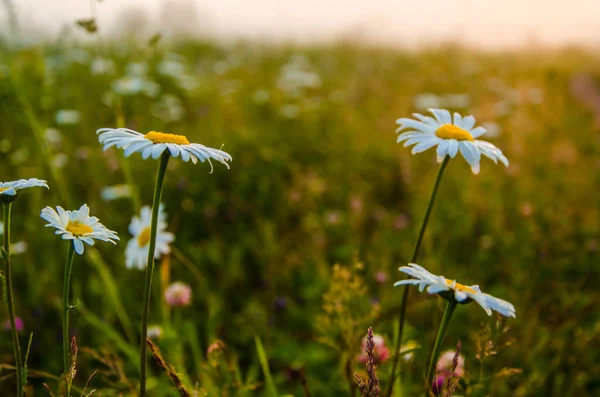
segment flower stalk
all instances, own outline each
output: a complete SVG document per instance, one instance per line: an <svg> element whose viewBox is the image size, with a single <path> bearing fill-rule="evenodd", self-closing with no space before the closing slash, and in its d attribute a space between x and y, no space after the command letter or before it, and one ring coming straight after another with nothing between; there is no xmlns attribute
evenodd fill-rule
<svg viewBox="0 0 600 397"><path fill-rule="evenodd" d="M6 296L11 332L12 343L16 370L17 396L22 396L23 390L23 369L21 352L15 318L14 299L12 284L12 279L10 257L10 233L11 211L12 202L3 203L4 237L4 254Z"/></svg>
<svg viewBox="0 0 600 397"><path fill-rule="evenodd" d="M433 348L431 352L427 373L426 378L426 392L425 397L429 397L431 389L437 361L439 357L441 345L447 328L458 302L453 299L449 299L441 321Z"/></svg>
<svg viewBox="0 0 600 397"><path fill-rule="evenodd" d="M422 241L433 207L443 173L450 159L450 156L446 155L440 166L433 186L428 205L418 236L413 249L410 262L415 263L417 259ZM398 318L398 334L395 343L395 352L391 375L390 384L388 390L387 397L391 397L396 377L396 371L399 361L401 347L405 320L405 316L409 293L409 289L405 286L401 303L401 306Z"/></svg>
<svg viewBox="0 0 600 397"><path fill-rule="evenodd" d="M166 149L161 155L157 173L153 200L150 236L147 264L145 272L145 279L142 314L140 353L140 397L146 397L146 382L147 360L147 332L150 303L150 296L154 266L154 255L156 243L157 230L159 211L161 201L163 184L167 166L170 156L170 152Z"/></svg>
<svg viewBox="0 0 600 397"><path fill-rule="evenodd" d="M71 366L71 356L70 352L71 346L69 338L69 312L72 308L69 303L70 285L70 281L75 251L74 243L68 242L68 250L64 272L63 287L63 319L62 330L63 352L63 373L67 381L67 393L66 397L70 397L71 382L68 379Z"/></svg>

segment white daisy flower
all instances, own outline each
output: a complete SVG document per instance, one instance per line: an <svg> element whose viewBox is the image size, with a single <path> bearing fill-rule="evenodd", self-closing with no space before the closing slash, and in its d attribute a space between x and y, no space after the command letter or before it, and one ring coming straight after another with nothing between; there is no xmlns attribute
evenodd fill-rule
<svg viewBox="0 0 600 397"><path fill-rule="evenodd" d="M134 216L129 226L129 231L133 237L128 243L125 254L126 256L126 268L137 268L141 270L146 267L148 254L151 230L151 221L152 215L150 206L144 206L141 210L140 216ZM162 255L170 254L170 245L174 240L174 236L172 233L165 231L167 224L166 219L167 215L164 211L164 207L161 203L159 210L154 258L157 259Z"/></svg>
<svg viewBox="0 0 600 397"><path fill-rule="evenodd" d="M431 294L439 294L445 299L455 299L458 303L465 304L475 300L485 311L488 315L492 315L492 309L504 316L516 318L516 312L514 307L511 303L481 292L480 288L476 285L468 286L458 283L454 280L447 279L443 276L433 275L421 266L412 263L407 266L403 266L399 270L415 278L413 279L402 280L395 283L394 286L405 285L418 285L421 292L427 287L427 292Z"/></svg>
<svg viewBox="0 0 600 397"><path fill-rule="evenodd" d="M27 188L36 187L44 187L49 188L45 180L41 180L34 178L28 179L20 179L16 181L4 182L0 182L0 195L15 196L19 190Z"/></svg>
<svg viewBox="0 0 600 397"><path fill-rule="evenodd" d="M229 164L227 162L232 160L231 156L226 152L196 143L190 143L184 135L179 135L154 131L144 134L125 128L102 128L97 131L99 142L104 145L103 149L106 150L113 146L124 149L126 157L135 152L141 153L143 160L151 156L155 159L159 158L164 151L168 149L171 155L175 157L180 156L185 163L191 159L194 164L199 160L202 162L208 160L212 167L211 159L214 159L222 163L229 168Z"/></svg>
<svg viewBox="0 0 600 397"><path fill-rule="evenodd" d="M34 178L28 179L20 179L16 181L0 182L0 203L5 204L11 203L16 199L18 195L20 190L33 187L44 187L49 189L46 180L41 180Z"/></svg>
<svg viewBox="0 0 600 397"><path fill-rule="evenodd" d="M405 147L416 144L412 150L412 154L420 153L432 147L437 146L438 163L442 161L447 154L453 159L459 151L471 167L473 173L478 174L480 170L480 159L482 154L498 164L498 160L508 167L508 161L500 149L488 142L476 139L487 132L482 126L473 128L475 124L475 118L471 116L462 117L459 113L454 113L454 119L448 110L441 109L429 109L435 118L416 113L412 114L417 120L406 118L401 118L396 121L399 126L397 133L409 129L398 136L397 143L404 142Z"/></svg>
<svg viewBox="0 0 600 397"><path fill-rule="evenodd" d="M115 240L119 240L117 233L108 229L98 221L98 217L89 217L89 207L85 204L78 210L70 211L66 211L60 206L56 207L57 211L48 206L43 209L40 216L50 223L45 226L57 228L56 235L62 235L63 240L73 240L73 244L76 252L80 255L84 252L83 242L94 246L94 239L110 242L116 245Z"/></svg>

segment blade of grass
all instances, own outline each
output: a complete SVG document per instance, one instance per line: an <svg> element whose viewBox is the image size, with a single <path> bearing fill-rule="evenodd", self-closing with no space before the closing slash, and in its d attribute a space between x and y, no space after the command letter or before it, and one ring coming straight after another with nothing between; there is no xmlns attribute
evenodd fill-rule
<svg viewBox="0 0 600 397"><path fill-rule="evenodd" d="M105 323L97 316L81 305L78 308L84 320L106 335L108 338L112 340L119 349L125 353L128 358L129 362L137 367L139 365L137 348L131 346L122 338L120 334L111 327Z"/></svg>
<svg viewBox="0 0 600 397"><path fill-rule="evenodd" d="M93 249L89 249L88 257L99 273L101 278L103 281L106 288L107 295L109 296L115 312L124 329L127 340L131 343L134 343L135 339L135 331L122 303L115 280L112 275L106 263L102 258L97 250Z"/></svg>
<svg viewBox="0 0 600 397"><path fill-rule="evenodd" d="M254 337L258 356L262 369L265 380L266 387L269 393L272 397L276 397L278 396L271 374L270 370L267 356L262 343L258 335Z"/></svg>

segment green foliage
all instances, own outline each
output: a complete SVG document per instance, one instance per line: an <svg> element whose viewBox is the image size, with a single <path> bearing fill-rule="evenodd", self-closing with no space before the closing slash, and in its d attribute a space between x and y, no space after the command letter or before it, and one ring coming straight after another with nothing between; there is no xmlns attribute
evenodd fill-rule
<svg viewBox="0 0 600 397"><path fill-rule="evenodd" d="M120 233L121 245L99 244L74 262L72 302L82 302L70 315L78 343L77 390L98 370L87 389L102 397L134 394L138 373L137 353L143 273L123 266L128 223L140 206L150 204L157 163L135 154L125 160L121 150L102 151L94 132L101 127L125 126L143 132L154 130L187 135L189 140L225 150L233 156L232 169L186 164L175 158L168 167L163 196L175 240L173 253L157 267L149 322L162 325L165 334L154 342L189 390L210 396L272 395L263 372L267 363L273 386L282 395L303 395L304 384L313 395L349 395L362 333L370 325L391 344L401 291L391 285L402 277L396 269L407 262L437 167L431 150L415 157L395 142L395 120L416 111L414 100L418 94L466 94L470 101L450 108L499 125L501 134L489 140L502 149L512 163L507 170L484 159L477 177L460 158L449 162L422 246L420 263L433 272L459 280L514 303L518 316L501 327L499 343L493 330L484 338L469 338L479 324L493 322L475 304L458 308L448 330L445 349L462 339L467 375L456 394L531 396L594 396L600 387L593 370L599 361L597 307L600 180L595 116L571 98L568 85L576 72L600 70L597 56L578 51L483 54L452 47L406 52L345 46L308 48L190 43L169 46L156 38L152 47L99 41L88 47L65 39L57 44L10 51L0 48L1 180L35 177L49 180L50 191L31 189L13 204L12 240L27 242L27 252L13 256L16 313L25 323L22 339L34 332L28 363L28 387L42 394L44 382L57 391L60 371L60 282L67 245L44 228L38 212L47 205L76 209L85 202L104 225ZM401 367L403 395L422 394L425 363L441 317L442 302L415 292L409 304L406 337L423 346ZM161 297L169 281L184 280L194 287L191 307L166 310ZM9 374L12 354L8 333L0 341L2 372L0 395L10 395L15 386ZM153 365L148 385L151 396L177 396L170 381ZM128 74L147 83L139 93L117 94L117 82ZM105 187L132 183L130 197L107 200L100 194ZM387 390L388 361L377 365L382 390ZM301 84L285 73L291 68L304 72ZM259 361L256 340L262 341L265 359ZM342 267L334 264L355 264L355 254L365 266ZM78 118L59 110L76 110Z"/></svg>

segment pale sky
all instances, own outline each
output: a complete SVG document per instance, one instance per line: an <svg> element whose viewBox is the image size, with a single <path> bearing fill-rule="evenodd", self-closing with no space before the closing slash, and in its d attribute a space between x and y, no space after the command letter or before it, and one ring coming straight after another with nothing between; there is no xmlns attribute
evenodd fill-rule
<svg viewBox="0 0 600 397"><path fill-rule="evenodd" d="M150 34L184 26L186 31L196 31L222 38L238 38L301 42L312 41L334 41L341 38L366 40L412 46L458 39L469 45L491 47L528 45L533 42L550 45L575 43L600 46L600 0L347 0L104 0L95 4L100 27L105 35L115 31L116 26L131 30L134 18L123 18L123 10L137 8L144 11L135 14L138 19L143 15ZM22 30L48 31L54 34L77 19L90 17L90 0L12 0L16 5ZM1 25L5 25L5 13L2 7L0 17ZM183 20L177 19L177 15L183 15ZM163 10L168 10L168 18Z"/></svg>

